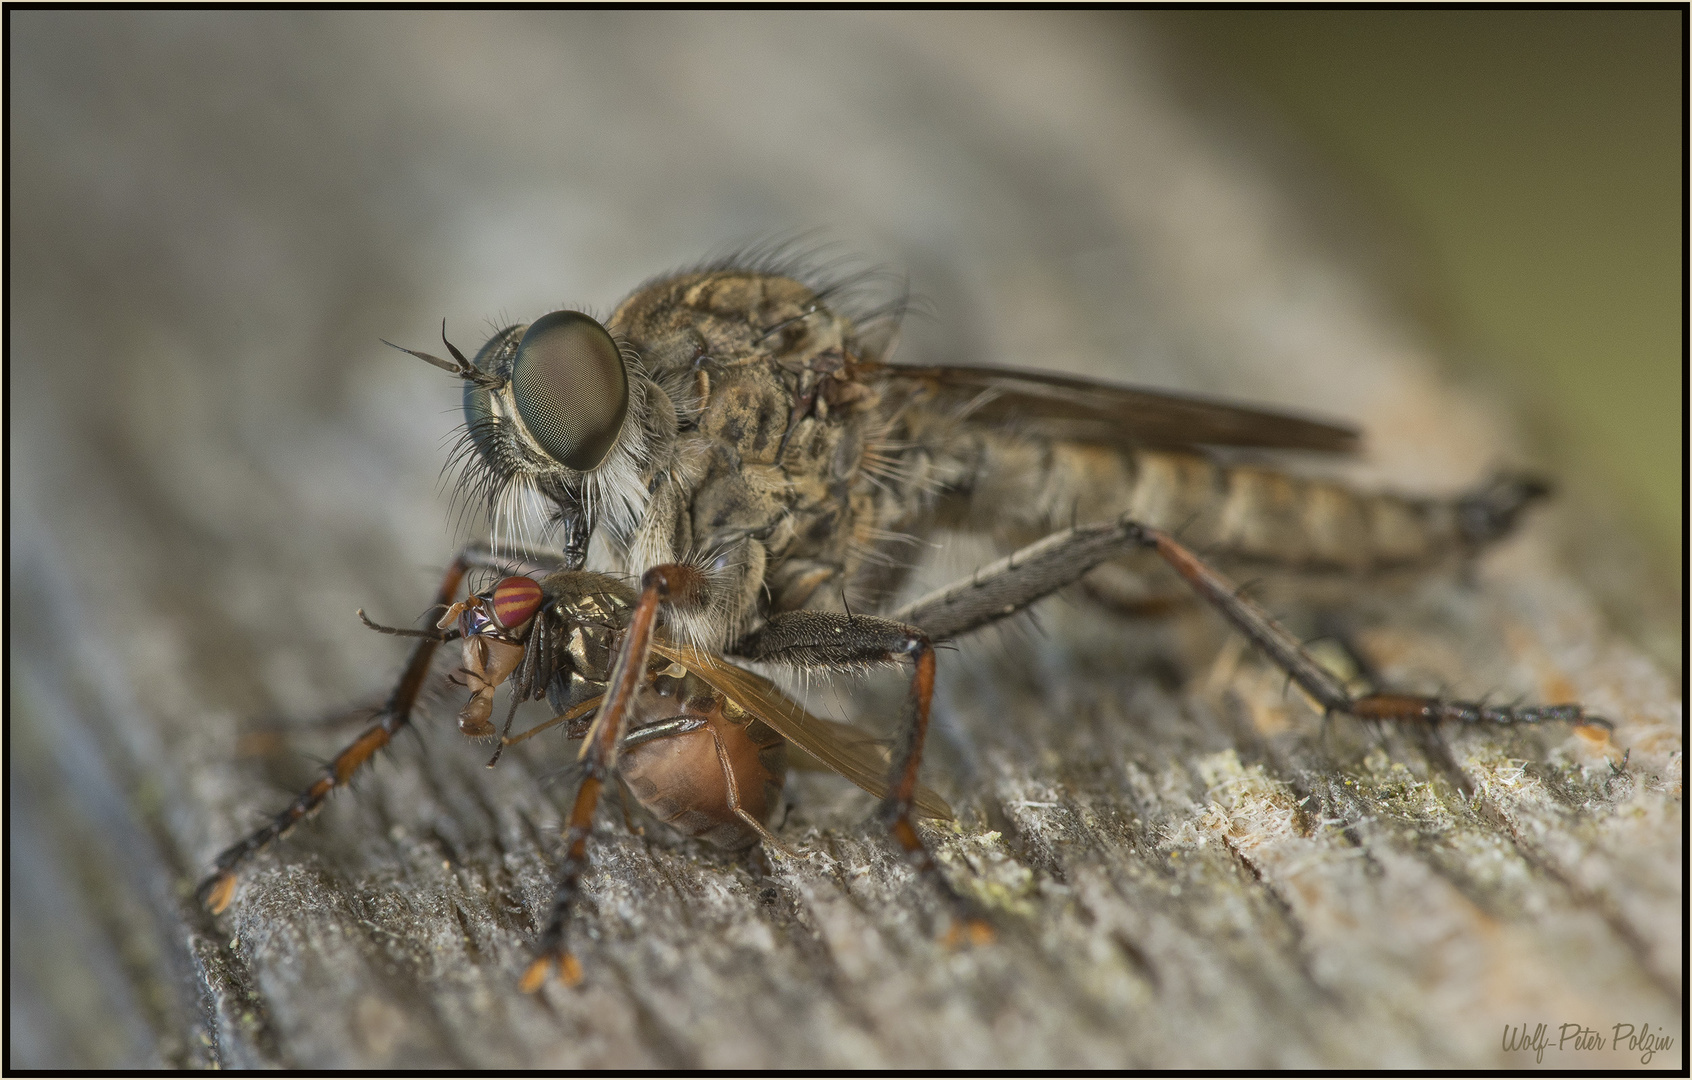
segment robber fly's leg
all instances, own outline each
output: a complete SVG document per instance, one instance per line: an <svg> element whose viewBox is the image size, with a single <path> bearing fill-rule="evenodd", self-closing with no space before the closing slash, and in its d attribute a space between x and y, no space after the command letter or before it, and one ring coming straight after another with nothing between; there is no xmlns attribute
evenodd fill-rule
<svg viewBox="0 0 1692 1080"><path fill-rule="evenodd" d="M935 678L935 653L928 634L914 626L877 616L797 610L772 616L764 627L736 645L735 652L753 660L812 668L859 669L866 665L912 660L914 669L880 816L920 874L932 882L957 915L950 932L953 937L962 935L978 941L992 937L988 923L950 886L912 824L911 813L928 725Z"/></svg>
<svg viewBox="0 0 1692 1080"><path fill-rule="evenodd" d="M568 985L575 985L581 978L580 964L567 948L566 926L587 862L587 845L599 796L605 784L615 778L617 755L624 738L632 702L642 686L660 606L667 602L694 603L706 588L702 572L687 565L667 564L649 569L641 578L641 589L607 685L607 691L579 755L583 775L565 829L565 856L549 919L538 944L538 953L519 983L525 992L535 992L555 967Z"/></svg>
<svg viewBox="0 0 1692 1080"><path fill-rule="evenodd" d="M455 555L454 566L458 567L461 575L466 570L491 570L518 575L539 577L557 570L563 563L563 555L557 552L506 545L497 549L486 540L469 543ZM456 595L456 586L445 601L440 602L439 606L446 607Z"/></svg>
<svg viewBox="0 0 1692 1080"><path fill-rule="evenodd" d="M1252 601L1241 595L1233 584L1168 535L1157 530L1131 525L1143 546L1154 549L1182 577L1309 694L1328 713L1346 713L1362 719L1397 721L1443 721L1507 724L1563 721L1612 727L1609 721L1587 714L1579 704L1518 707L1377 692L1353 698L1339 679L1316 662L1296 639Z"/></svg>
<svg viewBox="0 0 1692 1080"><path fill-rule="evenodd" d="M565 559L561 553L521 547L507 546L496 550L486 542L480 542L466 549L464 557L471 568L490 569L514 575L538 578L554 572L564 565Z"/></svg>
<svg viewBox="0 0 1692 1080"><path fill-rule="evenodd" d="M1096 565L1140 549L1138 526L1126 519L1095 525L1079 525L1045 537L977 570L975 574L936 590L894 612L890 618L922 628L932 639L952 638L1006 618L1078 580Z"/></svg>
<svg viewBox="0 0 1692 1080"><path fill-rule="evenodd" d="M1153 548L1202 598L1213 604L1328 712L1346 713L1368 719L1482 722L1503 724L1566 721L1612 726L1605 719L1589 716L1577 704L1519 707L1380 693L1353 698L1340 681L1312 658L1300 642L1193 553L1166 534L1124 517L1113 523L1076 527L1051 535L975 572L971 577L923 597L892 614L895 619L914 624L936 638L954 637L1014 614L1040 598L1081 578L1091 568L1134 549Z"/></svg>
<svg viewBox="0 0 1692 1080"><path fill-rule="evenodd" d="M318 810L333 790L345 786L365 763L407 725L441 636L419 639L399 681L375 722L326 766L323 775L270 822L223 852L215 860L213 873L197 888L196 895L215 915L225 910L232 899L236 882L235 870L246 860L289 831L297 822ZM453 601L466 570L476 564L477 550L468 548L449 566L437 594L436 607L444 607Z"/></svg>
<svg viewBox="0 0 1692 1080"><path fill-rule="evenodd" d="M1052 534L993 563L981 567L968 578L931 593L893 613L891 619L918 627L935 639L952 638L1020 612L1034 602L1074 582L1101 563L1141 548L1136 526L1125 520L1075 527Z"/></svg>

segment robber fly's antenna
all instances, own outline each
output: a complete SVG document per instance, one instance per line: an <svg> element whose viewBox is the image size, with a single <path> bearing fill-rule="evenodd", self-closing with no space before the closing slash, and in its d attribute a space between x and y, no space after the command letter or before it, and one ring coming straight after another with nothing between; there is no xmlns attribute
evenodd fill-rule
<svg viewBox="0 0 1692 1080"><path fill-rule="evenodd" d="M409 349L380 338L383 343L458 376L485 389L493 389L504 385L504 380L473 365L456 346L446 338L445 321L443 317L441 335L444 343L456 362L451 362L421 351Z"/></svg>

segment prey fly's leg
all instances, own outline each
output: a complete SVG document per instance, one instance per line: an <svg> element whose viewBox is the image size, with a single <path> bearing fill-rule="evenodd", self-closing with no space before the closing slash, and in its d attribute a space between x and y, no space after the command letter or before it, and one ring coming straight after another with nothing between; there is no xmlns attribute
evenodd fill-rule
<svg viewBox="0 0 1692 1080"><path fill-rule="evenodd" d="M360 768L409 724L411 713L428 674L436 648L451 635L429 631L412 631L378 626L365 618L361 609L360 616L372 628L419 639L398 682L374 723L330 762L320 778L268 823L218 855L212 873L199 885L195 895L215 914L223 912L233 897L238 867L290 830L298 822L318 810L333 790L347 785ZM513 551L499 556L485 543L469 545L457 555L444 575L432 611L448 607L453 603L466 572L475 569L545 568L555 565L556 557L543 552Z"/></svg>
<svg viewBox="0 0 1692 1080"><path fill-rule="evenodd" d="M796 853L768 830L764 823L741 806L737 777L729 756L729 751L716 731L712 729L711 734L725 782L728 807L740 820L757 835L762 843L786 856L795 857Z"/></svg>
<svg viewBox="0 0 1692 1080"><path fill-rule="evenodd" d="M737 644L734 652L754 660L809 668L860 669L865 666L912 660L914 670L879 816L920 874L932 883L951 906L955 917L949 936L982 941L992 937L988 923L950 886L912 824L911 813L928 725L935 678L935 653L928 634L914 626L877 616L813 611L797 611L773 615L765 626Z"/></svg>
<svg viewBox="0 0 1692 1080"><path fill-rule="evenodd" d="M580 964L567 948L566 933L569 914L580 888L580 878L587 865L587 845L600 792L616 775L617 756L624 739L631 706L643 683L660 605L696 603L706 588L704 576L695 567L666 563L646 571L641 580L641 590L608 681L607 690L580 752L581 778L565 830L565 856L548 921L537 946L537 956L519 982L524 992L536 992L555 968L572 987L581 980Z"/></svg>

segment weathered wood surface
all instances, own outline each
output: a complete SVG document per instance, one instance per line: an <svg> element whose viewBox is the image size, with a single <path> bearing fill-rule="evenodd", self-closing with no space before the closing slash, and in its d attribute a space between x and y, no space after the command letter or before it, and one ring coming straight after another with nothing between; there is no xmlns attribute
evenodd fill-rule
<svg viewBox="0 0 1692 1080"><path fill-rule="evenodd" d="M525 998L514 987L551 891L566 749L537 738L490 773L438 704L358 788L252 868L226 917L211 919L187 895L215 852L282 804L356 728L323 721L382 694L404 650L358 626L353 608L401 621L419 611L456 540L436 477L458 392L441 374L379 346L378 336L427 347L441 314L465 346L499 313L526 317L563 301L607 307L638 281L726 242L814 224L908 274L933 316L910 322L902 356L1038 365L1308 408L1362 421L1372 438L1358 475L1419 490L1452 490L1516 455L1499 414L1441 382L1431 350L1344 252L1315 238L1348 229L1336 207L1264 164L1264 145L1186 105L1141 26L1077 15L200 15L27 12L11 14L10 1066L1292 1066L1527 1067L1534 1053L1501 1050L1505 1025L1551 1026L1546 1066L1634 1067L1640 1052L1555 1050L1558 1025L1646 1024L1676 1041L1652 1066L1682 1064L1681 739L1677 679L1615 631L1564 554L1578 505L1545 512L1461 580L1425 581L1389 602L1358 587L1346 607L1363 648L1404 688L1581 701L1618 722L1612 746L1555 726L1542 731L1446 730L1441 741L1321 721L1206 614L1139 626L1060 600L1026 627L944 656L938 735L925 774L962 812L957 830L930 832L953 879L1001 913L998 944L949 953L936 942L936 905L866 821L870 802L832 776L799 776L782 834L801 854L762 868L602 815L579 933L587 982ZM880 724L897 690L879 682L812 698ZM949 546L929 580L986 554Z"/></svg>

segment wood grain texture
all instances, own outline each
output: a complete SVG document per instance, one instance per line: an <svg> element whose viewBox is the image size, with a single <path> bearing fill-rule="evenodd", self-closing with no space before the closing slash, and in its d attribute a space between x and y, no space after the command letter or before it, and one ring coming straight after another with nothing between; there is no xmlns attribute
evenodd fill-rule
<svg viewBox="0 0 1692 1080"><path fill-rule="evenodd" d="M986 359L1295 407L1360 422L1369 448L1352 475L1410 490L1451 491L1518 455L1501 412L1441 379L1434 350L1388 304L1357 253L1329 241L1355 219L1260 136L1194 107L1143 26L1084 15L445 15L12 12L10 992L11 1067L1526 1067L1533 1053L1502 1050L1505 1025L1646 1025L1675 1039L1650 1065L1682 1066L1682 710L1672 673L1613 628L1590 583L1626 559L1626 547L1571 563L1569 536L1614 535L1577 505L1544 512L1460 579L1271 596L1305 634L1334 612L1398 687L1582 702L1618 723L1610 745L1569 730L1372 732L1349 720L1322 721L1205 612L1135 623L1075 600L1047 603L1038 622L943 655L934 747L923 774L962 815L929 835L954 881L999 913L996 945L946 951L940 910L870 822L870 800L830 775L798 775L781 835L800 857L741 861L602 811L578 931L586 982L525 997L515 987L548 904L564 801L565 744L537 737L488 772L442 698L356 788L250 869L225 917L199 911L188 892L217 851L281 806L358 727L335 718L381 697L405 652L355 619L410 620L472 522L456 529L436 478L459 393L449 378L377 343L429 348L441 315L459 345L478 344L487 320L584 303L604 312L635 283L729 243L813 225L907 274L932 315L910 320L900 356L925 363ZM815 687L813 707L886 728L898 685ZM933 554L926 585L989 559L960 540ZM1637 1067L1641 1051L1545 1052L1560 1067Z"/></svg>

